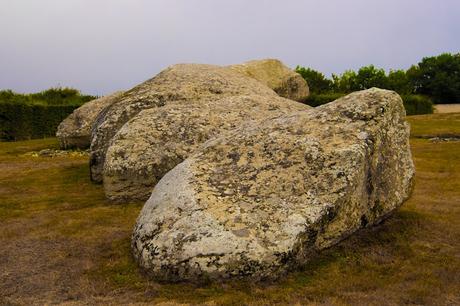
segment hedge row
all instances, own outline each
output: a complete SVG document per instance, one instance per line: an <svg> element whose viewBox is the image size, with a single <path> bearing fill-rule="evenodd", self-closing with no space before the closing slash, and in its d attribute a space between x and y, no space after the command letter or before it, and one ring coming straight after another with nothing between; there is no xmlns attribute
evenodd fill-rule
<svg viewBox="0 0 460 306"><path fill-rule="evenodd" d="M403 99L405 110L406 108L406 114L409 115L430 114L433 113L433 103L431 99L425 96L419 95L404 95L400 97Z"/></svg>
<svg viewBox="0 0 460 306"><path fill-rule="evenodd" d="M9 102L0 102L0 139L8 141L24 140L37 138L50 137L55 135L58 124L76 109L80 105L51 105L29 104Z"/></svg>
<svg viewBox="0 0 460 306"><path fill-rule="evenodd" d="M425 96L417 95L404 95L400 97L403 99L404 106L406 110L406 114L409 115L430 114L433 113L433 104L430 98ZM328 103L333 101L341 97L347 95L343 93L326 93L324 94L313 94L309 96L305 102L307 104L314 107Z"/></svg>
<svg viewBox="0 0 460 306"><path fill-rule="evenodd" d="M96 96L86 95L82 95L78 90L70 88L52 88L41 92L29 94L22 94L14 92L11 90L0 90L0 103L18 103L25 104L56 105L60 106L67 105L82 105L87 102L97 98Z"/></svg>

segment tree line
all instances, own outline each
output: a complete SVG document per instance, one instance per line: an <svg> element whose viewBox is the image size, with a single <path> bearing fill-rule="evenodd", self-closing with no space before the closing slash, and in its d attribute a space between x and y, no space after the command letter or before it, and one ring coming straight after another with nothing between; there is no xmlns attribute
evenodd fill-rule
<svg viewBox="0 0 460 306"><path fill-rule="evenodd" d="M295 69L308 83L312 95L338 95L360 90L376 87L393 90L404 96L415 95L421 95L429 98L436 103L460 103L460 53L455 54L446 53L436 56L423 58L418 64L412 66L407 70L390 70L388 74L384 70L373 65L365 66L356 71L348 70L339 75L332 74L332 78L328 78L322 73L313 69L299 66Z"/></svg>

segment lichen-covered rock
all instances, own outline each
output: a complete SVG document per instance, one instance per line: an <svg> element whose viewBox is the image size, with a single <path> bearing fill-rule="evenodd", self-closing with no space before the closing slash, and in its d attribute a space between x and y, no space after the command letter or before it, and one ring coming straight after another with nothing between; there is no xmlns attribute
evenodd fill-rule
<svg viewBox="0 0 460 306"><path fill-rule="evenodd" d="M292 79L291 74L295 74L276 60L276 65L261 65L265 69L275 69L270 74L266 74L269 78L262 73L262 68L253 69L256 73L250 77L246 74L239 72L234 68L196 64L181 64L172 66L162 71L158 75L126 92L117 101L109 107L98 117L92 137L91 146L90 169L92 180L98 182L103 181L103 172L106 154L113 137L122 127L126 123L143 110L162 107L171 103L181 103L186 105L212 99L219 100L224 97L230 97L240 95L252 95L262 97L270 97L277 98L278 96L271 88L266 86L267 82L278 88L276 84L283 84ZM258 61L254 61L247 67L255 67ZM304 87L308 88L304 80L302 79ZM292 93L297 90L292 87ZM261 79L267 80L261 83Z"/></svg>
<svg viewBox="0 0 460 306"><path fill-rule="evenodd" d="M203 143L223 132L239 127L243 122L253 120L260 120L310 108L306 105L275 96L236 95L219 98L203 99L186 103L172 102L162 107L152 108L143 110L123 126L113 138L107 152L103 172L104 191L108 199L114 202L125 202L133 200L147 200L151 193L155 184L170 170L189 156Z"/></svg>
<svg viewBox="0 0 460 306"><path fill-rule="evenodd" d="M141 212L133 234L132 246L134 255L141 267L156 278L175 281L208 278L248 277L258 279L275 278L286 271L306 262L314 252L331 246L363 227L376 224L395 210L410 196L415 172L409 148L409 127L405 120L405 112L400 97L394 92L376 89L372 89L351 94L336 101L311 110L296 112L259 123L249 124L209 141L194 154L165 175L159 182Z"/></svg>
<svg viewBox="0 0 460 306"><path fill-rule="evenodd" d="M84 149L90 147L92 127L99 113L114 102L121 96L122 92L115 92L113 94L89 101L77 109L59 124L56 134L56 136L59 140L61 149L77 148Z"/></svg>
<svg viewBox="0 0 460 306"><path fill-rule="evenodd" d="M232 69L257 80L266 85L282 97L297 101L304 101L309 95L309 88L307 82L303 79L301 75L285 66L281 61L274 59L266 59L262 60L254 60L241 64L229 66Z"/></svg>
<svg viewBox="0 0 460 306"><path fill-rule="evenodd" d="M123 125L143 110L158 107L162 107L172 102L186 104L192 101L210 99L219 99L226 96L245 95L251 95L273 97L278 97L275 92L257 80L243 75L229 68L211 65L195 64L178 64L165 69L153 78L124 93L116 102L106 109L98 119L97 124L92 135L90 159L90 170L92 180L98 182L102 181L103 168L107 150L113 137Z"/></svg>

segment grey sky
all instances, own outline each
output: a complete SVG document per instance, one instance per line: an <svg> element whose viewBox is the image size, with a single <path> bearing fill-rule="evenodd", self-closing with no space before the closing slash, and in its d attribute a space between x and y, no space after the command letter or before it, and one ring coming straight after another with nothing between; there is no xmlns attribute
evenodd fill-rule
<svg viewBox="0 0 460 306"><path fill-rule="evenodd" d="M385 68L407 68L425 56L460 51L460 0L448 0L259 0L0 0L0 89L8 88L21 92L39 91L54 86L71 86L88 93L101 95L120 89L127 89L151 77L167 66L178 62L191 62L221 64L237 63L252 59L272 57L280 59L292 68L298 64L315 68L329 75L369 64Z"/></svg>

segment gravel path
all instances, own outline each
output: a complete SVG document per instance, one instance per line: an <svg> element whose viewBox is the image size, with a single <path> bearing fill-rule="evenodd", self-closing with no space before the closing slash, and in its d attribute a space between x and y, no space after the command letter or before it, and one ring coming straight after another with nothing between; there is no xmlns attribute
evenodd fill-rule
<svg viewBox="0 0 460 306"><path fill-rule="evenodd" d="M460 112L460 104L439 104L435 105L435 113L455 113Z"/></svg>

